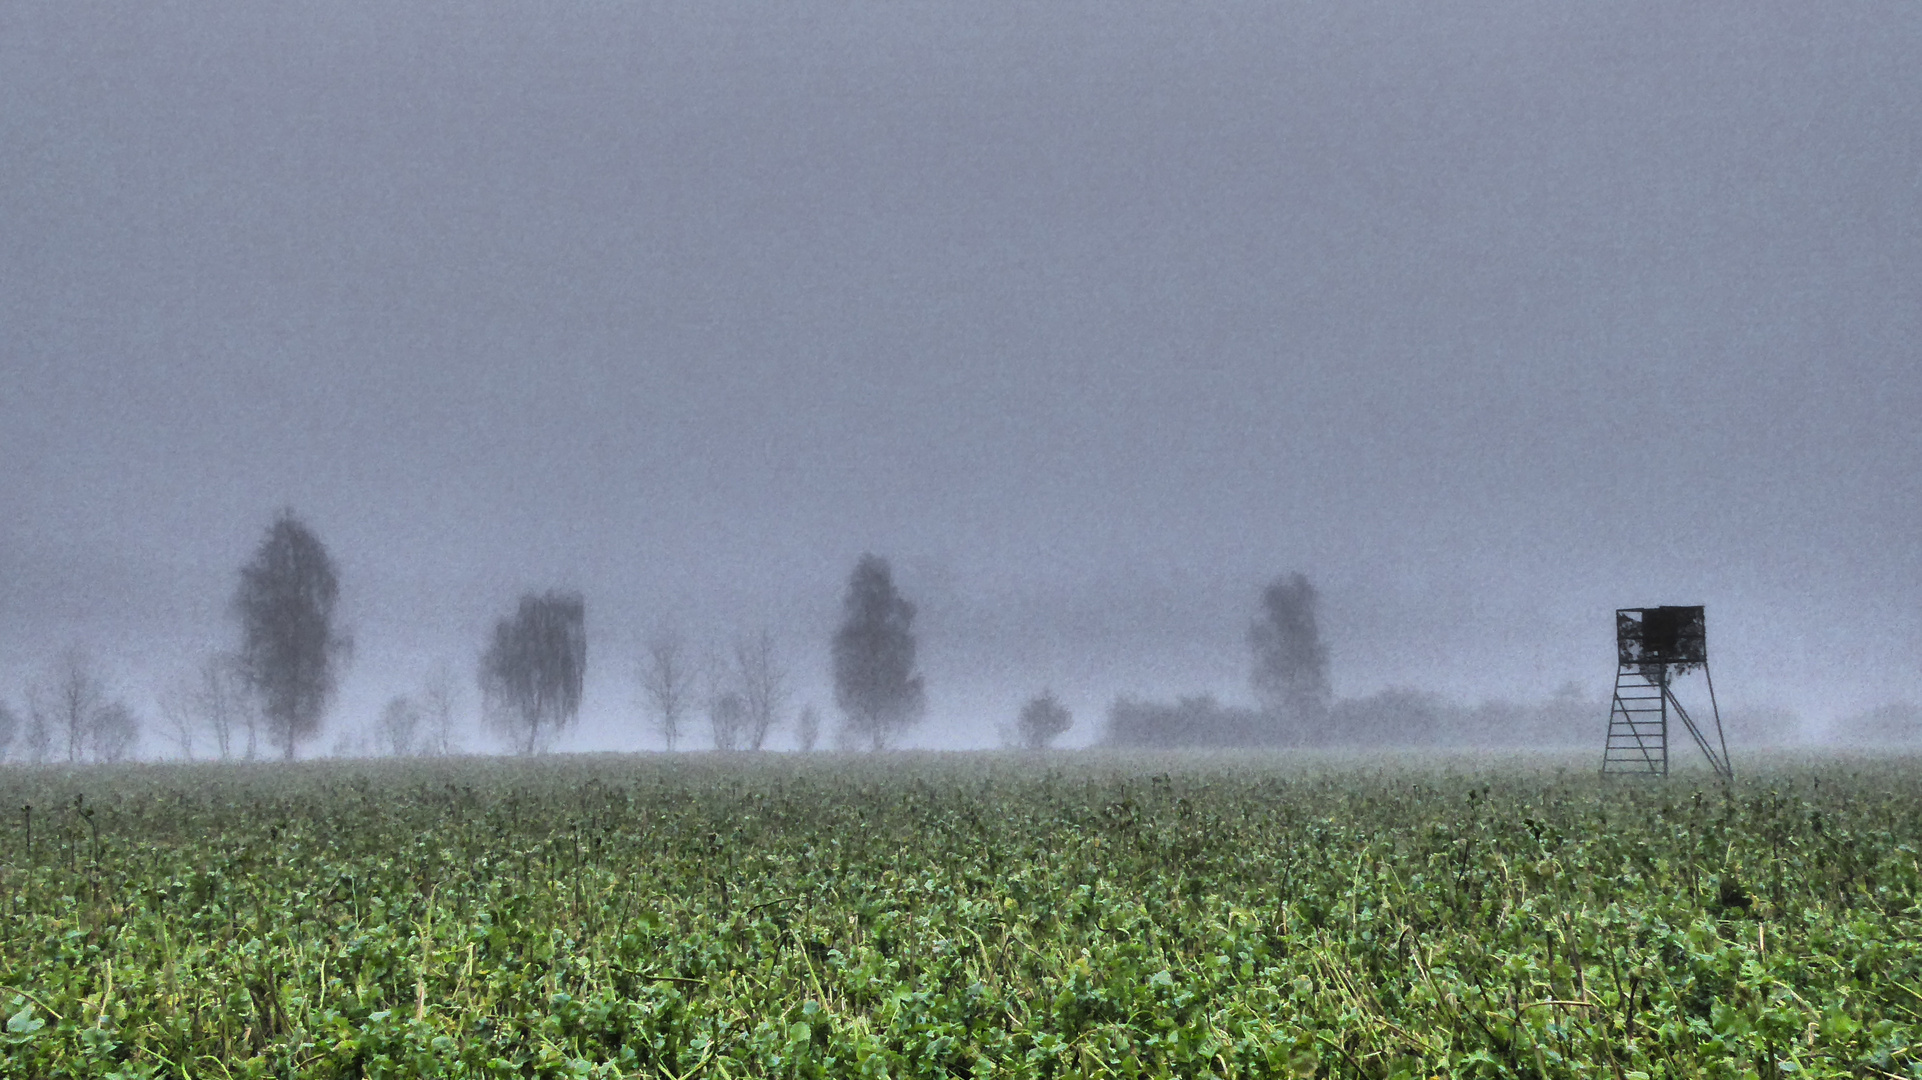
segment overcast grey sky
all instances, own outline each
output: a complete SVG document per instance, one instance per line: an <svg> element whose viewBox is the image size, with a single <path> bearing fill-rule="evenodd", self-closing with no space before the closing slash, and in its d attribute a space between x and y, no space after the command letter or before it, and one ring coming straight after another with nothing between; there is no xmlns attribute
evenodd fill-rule
<svg viewBox="0 0 1922 1080"><path fill-rule="evenodd" d="M524 588L578 587L589 600L589 745L624 744L638 638L666 622L713 641L765 625L778 634L806 699L828 706L826 645L847 573L863 550L889 556L919 618L932 710L923 744L984 742L1024 697L1051 683L1090 725L1115 693L1246 695L1244 632L1263 581L1299 569L1320 585L1339 693L1418 684L1464 698L1544 695L1569 678L1601 693L1612 673L1611 608L1706 603L1719 690L1737 703L1784 703L1815 719L1921 693L1922 3L1092 3L484 4L9 4L0 8L0 699L13 700L61 646L88 642L139 698L198 652L232 640L225 600L277 507L295 506L336 554L357 649L336 719L356 721L441 658L469 671L489 626Z"/></svg>

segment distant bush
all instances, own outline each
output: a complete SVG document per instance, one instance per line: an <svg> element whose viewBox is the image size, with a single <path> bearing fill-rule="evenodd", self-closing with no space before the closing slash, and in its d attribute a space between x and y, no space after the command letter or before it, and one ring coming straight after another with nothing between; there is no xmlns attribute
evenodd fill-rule
<svg viewBox="0 0 1922 1080"><path fill-rule="evenodd" d="M1046 749L1057 738L1071 728L1073 721L1071 712L1049 690L1032 698L1022 707L1012 728L1002 731L1002 741L1007 745L1030 750Z"/></svg>
<svg viewBox="0 0 1922 1080"><path fill-rule="evenodd" d="M1409 688L1389 688L1367 696L1334 702L1322 719L1308 720L1274 712L1224 705L1207 695L1183 698L1171 704L1119 698L1110 706L1103 745L1144 748L1358 748L1441 747L1483 748L1599 745L1607 726L1608 700L1590 699L1567 687L1547 700L1533 702L1487 701L1470 707L1449 702L1437 693Z"/></svg>
<svg viewBox="0 0 1922 1080"><path fill-rule="evenodd" d="M1922 708L1912 703L1902 702L1889 704L1844 718L1835 724L1830 737L1839 742L1868 745L1891 745L1922 743Z"/></svg>
<svg viewBox="0 0 1922 1080"><path fill-rule="evenodd" d="M1295 731L1278 717L1257 710L1222 705L1209 695L1182 698L1173 704L1142 701L1124 697L1116 699L1110 706L1102 743L1109 746L1146 748L1275 747L1298 745Z"/></svg>

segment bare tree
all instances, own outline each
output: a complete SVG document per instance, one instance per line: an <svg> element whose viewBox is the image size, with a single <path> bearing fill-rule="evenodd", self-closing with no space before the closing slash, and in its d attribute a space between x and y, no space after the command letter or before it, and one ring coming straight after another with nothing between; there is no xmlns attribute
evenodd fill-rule
<svg viewBox="0 0 1922 1080"><path fill-rule="evenodd" d="M1053 741L1072 727L1072 716L1068 709L1060 703L1050 689L1026 702L1019 713L1012 734L1014 744L1024 749L1035 750L1046 749Z"/></svg>
<svg viewBox="0 0 1922 1080"><path fill-rule="evenodd" d="M816 748L821 732L821 720L818 710L810 703L802 708L796 722L796 731L799 748L804 753L811 752Z"/></svg>
<svg viewBox="0 0 1922 1080"><path fill-rule="evenodd" d="M481 663L480 681L489 724L506 735L518 754L542 752L579 714L586 655L583 599L579 593L549 592L543 596L523 595L515 616L500 620Z"/></svg>
<svg viewBox="0 0 1922 1080"><path fill-rule="evenodd" d="M236 741L244 736L244 755L250 760L257 756L260 716L247 694L245 678L237 658L226 654L217 654L205 658L200 666L198 686L193 700L205 730L212 738L216 755L221 761L230 759L237 753Z"/></svg>
<svg viewBox="0 0 1922 1080"><path fill-rule="evenodd" d="M78 764L86 760L89 749L89 738L95 718L108 704L108 694L103 680L95 671L91 657L78 645L65 650L55 663L50 682L30 691L30 709L38 726L48 733L54 755L63 754L68 764Z"/></svg>
<svg viewBox="0 0 1922 1080"><path fill-rule="evenodd" d="M29 745L36 762L63 753L69 765L92 761L120 761L130 754L139 734L139 722L125 703L111 698L105 679L99 675L89 654L77 645L65 651L56 662L50 683L35 688L30 695Z"/></svg>
<svg viewBox="0 0 1922 1080"><path fill-rule="evenodd" d="M190 703L190 696L194 688L190 681L165 690L159 697L160 724L159 731L161 738L173 745L183 759L189 761L195 760L195 741L201 729L200 719Z"/></svg>
<svg viewBox="0 0 1922 1080"><path fill-rule="evenodd" d="M339 589L335 564L315 534L289 510L284 510L269 529L250 563L243 568L233 606L242 628L241 670L247 685L259 701L270 739L288 761L293 759L300 743L316 734L337 686L337 667L350 646L333 624Z"/></svg>
<svg viewBox="0 0 1922 1080"><path fill-rule="evenodd" d="M684 641L676 632L662 631L648 638L640 664L639 679L646 703L664 740L667 750L674 751L681 733L683 722L695 704L698 676L696 666L688 656Z"/></svg>
<svg viewBox="0 0 1922 1080"><path fill-rule="evenodd" d="M745 711L744 740L748 749L760 751L777 723L787 700L787 674L778 661L771 633L764 629L753 636L737 640L734 650L734 675Z"/></svg>
<svg viewBox="0 0 1922 1080"><path fill-rule="evenodd" d="M451 665L444 663L437 664L430 673L422 692L419 705L423 723L421 752L431 756L446 756L455 752L458 745L455 729L457 708L455 682Z"/></svg>
<svg viewBox="0 0 1922 1080"><path fill-rule="evenodd" d="M259 724L235 656L219 653L206 656L191 675L181 680L161 697L162 735L189 760L193 760L202 735L211 740L213 756L223 761L233 757L244 734L247 756L253 757Z"/></svg>
<svg viewBox="0 0 1922 1080"><path fill-rule="evenodd" d="M843 621L834 638L832 646L836 700L844 715L846 742L866 742L873 751L883 749L892 737L919 719L925 711L924 677L915 673L916 643L911 629L915 608L897 593L885 559L864 554L851 575L845 596Z"/></svg>
<svg viewBox="0 0 1922 1080"><path fill-rule="evenodd" d="M419 707L408 697L401 695L391 698L381 712L375 734L376 746L385 754L398 757L412 756L422 751L423 716Z"/></svg>
<svg viewBox="0 0 1922 1080"><path fill-rule="evenodd" d="M1305 576L1297 573L1274 580L1262 593L1260 615L1251 625L1247 638L1254 658L1251 682L1265 709L1270 715L1304 727L1324 721L1333 702L1328 672L1329 654L1319 635L1316 592Z"/></svg>

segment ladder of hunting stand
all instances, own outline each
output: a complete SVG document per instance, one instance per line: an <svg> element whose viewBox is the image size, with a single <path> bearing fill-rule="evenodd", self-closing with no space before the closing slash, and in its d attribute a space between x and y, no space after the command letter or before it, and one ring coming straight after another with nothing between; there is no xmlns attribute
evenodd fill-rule
<svg viewBox="0 0 1922 1080"><path fill-rule="evenodd" d="M1664 776L1668 774L1667 732L1668 728L1668 689L1633 666L1622 666L1617 672L1603 766L1604 774L1638 774Z"/></svg>
<svg viewBox="0 0 1922 1080"><path fill-rule="evenodd" d="M1668 776L1669 767L1668 736L1670 715L1680 720L1717 775L1725 780L1733 776L1724 749L1709 741L1670 688L1666 669L1658 667L1652 675L1631 664L1618 668L1603 766L1603 774ZM1716 709L1717 741L1721 739L1719 713Z"/></svg>

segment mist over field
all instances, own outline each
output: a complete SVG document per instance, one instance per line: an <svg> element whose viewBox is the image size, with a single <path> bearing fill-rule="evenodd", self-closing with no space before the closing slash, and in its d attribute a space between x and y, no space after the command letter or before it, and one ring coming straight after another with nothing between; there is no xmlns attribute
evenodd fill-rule
<svg viewBox="0 0 1922 1080"><path fill-rule="evenodd" d="M1249 636L1266 588L1298 572L1314 586L1332 744L1596 747L1607 722L1617 607L1701 603L1731 750L1816 742L1878 747L1922 738L1922 356L1922 8L1910 3L1344 4L801 4L79 6L33 0L0 10L0 704L18 721L49 701L77 655L138 726L138 755L178 754L161 729L208 657L242 648L235 592L280 512L291 508L338 566L339 685L301 756L376 752L392 702L442 700L469 750L510 745L480 731L483 657L524 596L583 599L585 656L576 720L545 749L661 749L640 678L650 641L676 633L695 664L738 672L744 647L765 640L784 680L769 750L795 747L809 705L830 748L849 713L837 703L835 639L861 556L881 556L911 617L921 708L892 746L994 747L1043 690L1073 716L1060 746L1102 742L1113 708L1211 698L1223 717L1306 707L1259 685ZM710 746L707 680L681 748Z"/></svg>

